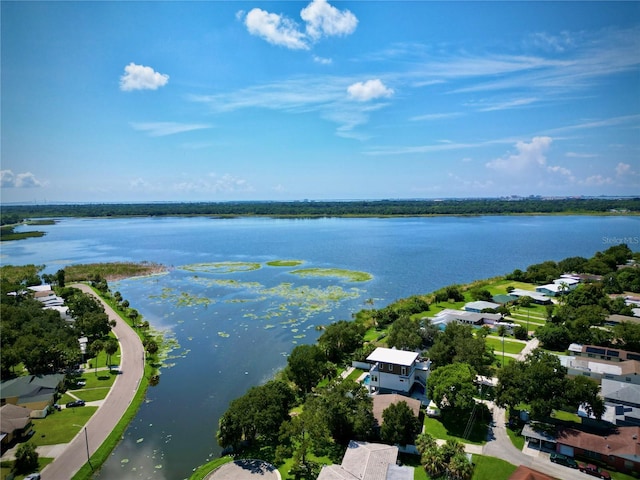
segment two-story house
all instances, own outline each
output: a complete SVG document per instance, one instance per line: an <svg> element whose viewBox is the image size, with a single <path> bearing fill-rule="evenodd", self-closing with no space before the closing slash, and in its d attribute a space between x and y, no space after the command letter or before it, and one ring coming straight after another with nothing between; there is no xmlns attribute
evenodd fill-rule
<svg viewBox="0 0 640 480"><path fill-rule="evenodd" d="M408 395L414 387L425 391L431 361L419 361L419 353L408 351L379 347L367 357L367 362L371 364L369 375L369 393L397 393Z"/></svg>

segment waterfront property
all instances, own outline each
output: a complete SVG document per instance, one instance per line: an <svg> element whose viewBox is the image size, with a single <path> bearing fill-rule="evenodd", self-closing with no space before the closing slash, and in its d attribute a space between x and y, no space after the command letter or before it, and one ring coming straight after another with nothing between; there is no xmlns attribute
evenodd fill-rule
<svg viewBox="0 0 640 480"><path fill-rule="evenodd" d="M370 375L368 388L370 393L396 393L407 395L417 389L419 393L424 394L430 369L430 360L420 361L419 353L379 347L367 357L367 362L371 364L369 375Z"/></svg>
<svg viewBox="0 0 640 480"><path fill-rule="evenodd" d="M455 322L473 326L492 325L501 320L502 316L496 313L480 313L475 311L448 309L444 309L431 318L430 319L433 325L442 326L442 329L451 322Z"/></svg>
<svg viewBox="0 0 640 480"><path fill-rule="evenodd" d="M19 441L28 438L32 431L32 421L30 415L32 411L31 409L11 404L5 404L0 409L0 439L2 447L2 451L14 441Z"/></svg>
<svg viewBox="0 0 640 480"><path fill-rule="evenodd" d="M317 480L412 480L414 476L414 467L396 465L398 450L396 446L364 442L350 441L342 461L341 465L329 465L323 467Z"/></svg>
<svg viewBox="0 0 640 480"><path fill-rule="evenodd" d="M55 395L62 387L64 380L64 374L51 374L49 375L31 375L19 377L5 381L0 384L0 401L2 405L7 404L11 404L29 408L38 411L44 411L46 416L46 409L53 404Z"/></svg>
<svg viewBox="0 0 640 480"><path fill-rule="evenodd" d="M419 418L420 414L421 403L418 399L411 398L397 394L379 394L372 397L373 403L373 414L378 428L382 426L383 422L383 413L389 406L397 404L404 401L411 410L416 418Z"/></svg>

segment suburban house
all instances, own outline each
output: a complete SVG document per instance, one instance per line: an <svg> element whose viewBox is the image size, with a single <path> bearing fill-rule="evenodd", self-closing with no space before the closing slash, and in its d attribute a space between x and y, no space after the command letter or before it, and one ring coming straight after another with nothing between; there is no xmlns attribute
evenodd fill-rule
<svg viewBox="0 0 640 480"><path fill-rule="evenodd" d="M20 440L28 438L32 431L31 409L25 408L10 404L7 404L0 407L0 435L2 451L15 440Z"/></svg>
<svg viewBox="0 0 640 480"><path fill-rule="evenodd" d="M464 310L469 312L482 313L483 310L489 309L494 310L502 306L498 303L483 301L475 301L473 302L469 302L464 306Z"/></svg>
<svg viewBox="0 0 640 480"><path fill-rule="evenodd" d="M640 425L630 427L620 427L606 435L598 435L569 428L559 429L556 439L557 445L557 452L572 457L578 457L582 459L592 459L603 463L618 471L631 473L640 471Z"/></svg>
<svg viewBox="0 0 640 480"><path fill-rule="evenodd" d="M627 322L635 324L640 324L640 318L634 316L630 316L617 314L613 314L608 316L605 320L605 325L614 326L622 323Z"/></svg>
<svg viewBox="0 0 640 480"><path fill-rule="evenodd" d="M419 361L419 353L388 348L378 347L366 359L371 366L369 372L369 393L399 393L408 396L414 388L419 388L423 393L426 389L426 384L430 368L430 360Z"/></svg>
<svg viewBox="0 0 640 480"><path fill-rule="evenodd" d="M443 309L433 317L429 317L433 325L445 326L452 322L460 323L475 326L481 326L487 324L492 325L501 320L502 318L501 314L493 313L480 313L473 311L449 309Z"/></svg>
<svg viewBox="0 0 640 480"><path fill-rule="evenodd" d="M5 381L0 384L0 405L10 404L29 408L33 410L42 411L54 403L55 395L61 388L63 384L65 376L64 374L52 374L48 375L31 375L19 377Z"/></svg>
<svg viewBox="0 0 640 480"><path fill-rule="evenodd" d="M522 465L520 465L513 473L508 480L556 480L550 476L538 471Z"/></svg>
<svg viewBox="0 0 640 480"><path fill-rule="evenodd" d="M640 426L640 385L636 384L613 380L603 379L601 387L601 396L604 397L606 410L602 418L618 426Z"/></svg>
<svg viewBox="0 0 640 480"><path fill-rule="evenodd" d="M621 361L605 360L580 356L560 356L561 364L568 369L568 375L575 376L585 376L599 382L605 379L640 385L640 360L627 360Z"/></svg>
<svg viewBox="0 0 640 480"><path fill-rule="evenodd" d="M640 354L624 350L612 348L589 345L573 345L570 349L571 353L577 357L583 357L620 362L631 360L640 361Z"/></svg>
<svg viewBox="0 0 640 480"><path fill-rule="evenodd" d="M528 290L518 289L514 289L508 293L515 301L521 297L530 297L534 303L542 305L547 305L553 303L550 297L542 293Z"/></svg>
<svg viewBox="0 0 640 480"><path fill-rule="evenodd" d="M414 480L414 467L400 466L396 464L398 453L398 447L381 444L351 441L343 457L341 465L329 465L322 468L317 480Z"/></svg>
<svg viewBox="0 0 640 480"><path fill-rule="evenodd" d="M383 422L383 413L390 405L394 405L404 401L412 411L415 417L418 418L420 414L421 403L419 400L397 394L380 394L372 396L373 404L373 414L378 428L382 426Z"/></svg>

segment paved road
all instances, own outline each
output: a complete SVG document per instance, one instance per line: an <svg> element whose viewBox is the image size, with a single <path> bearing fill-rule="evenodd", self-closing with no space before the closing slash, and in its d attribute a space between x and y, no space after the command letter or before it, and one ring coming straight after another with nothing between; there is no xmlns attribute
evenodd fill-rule
<svg viewBox="0 0 640 480"><path fill-rule="evenodd" d="M488 441L483 448L483 455L498 457L514 465L518 466L523 465L551 476L563 480L593 480L593 477L576 470L550 462L547 455L543 454L537 457L531 456L526 454L514 447L509 438L506 429L506 410L496 406L491 402L486 402L489 407L493 412L493 420L489 430L489 436Z"/></svg>
<svg viewBox="0 0 640 480"><path fill-rule="evenodd" d="M87 461L87 447L91 456L112 431L130 404L133 398L144 373L144 350L139 336L108 306L97 297L102 302L109 319L116 319L116 325L113 330L120 344L121 352L120 374L116 379L108 395L99 409L90 419L83 430L70 442L65 450L50 464L42 472L42 480L69 480ZM91 288L86 285L78 284L73 286L93 295Z"/></svg>

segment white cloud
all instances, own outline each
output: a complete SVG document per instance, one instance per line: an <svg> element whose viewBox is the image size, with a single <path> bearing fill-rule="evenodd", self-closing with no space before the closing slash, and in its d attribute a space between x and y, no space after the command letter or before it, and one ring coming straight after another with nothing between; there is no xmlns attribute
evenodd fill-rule
<svg viewBox="0 0 640 480"><path fill-rule="evenodd" d="M43 183L36 178L35 175L30 172L16 174L11 170L2 170L0 173L0 186L3 188L31 188L42 187Z"/></svg>
<svg viewBox="0 0 640 480"><path fill-rule="evenodd" d="M637 173L631 169L631 165L621 162L616 166L615 171L618 176L623 176L634 175Z"/></svg>
<svg viewBox="0 0 640 480"><path fill-rule="evenodd" d="M351 34L356 28L358 21L354 14L348 10L341 11L328 3L326 0L313 0L308 6L301 10L300 16L306 23L306 32L312 39L316 40L324 36L341 36Z"/></svg>
<svg viewBox="0 0 640 480"><path fill-rule="evenodd" d="M365 82L358 82L351 85L347 88L350 97L358 101L367 101L383 97L389 97L394 94L394 90L385 86L380 79L375 79L373 80L369 80Z"/></svg>
<svg viewBox="0 0 640 480"><path fill-rule="evenodd" d="M333 64L331 63L333 62L331 58L319 57L321 56L314 55L313 57L313 61L320 64L325 65Z"/></svg>
<svg viewBox="0 0 640 480"><path fill-rule="evenodd" d="M284 46L291 49L309 49L306 39L305 34L299 31L295 22L283 16L274 13L270 13L259 8L254 8L245 16L245 24L250 34L260 37L270 43L277 45Z"/></svg>
<svg viewBox="0 0 640 480"><path fill-rule="evenodd" d="M606 177L602 175L598 174L599 175L594 175L586 178L583 182L579 182L587 186L597 186L610 185L614 183L610 177Z"/></svg>
<svg viewBox="0 0 640 480"><path fill-rule="evenodd" d="M236 18L240 19L244 18L244 23L249 33L262 38L270 43L292 49L306 50L310 49L310 45L324 37L333 36L344 36L354 32L358 22L354 14L347 10L340 10L331 5L325 0L313 0L306 7L301 10L300 15L305 24L305 30L301 30L295 21L283 15L268 12L259 8L254 8L245 15L243 10L236 12Z"/></svg>
<svg viewBox="0 0 640 480"><path fill-rule="evenodd" d="M212 128L212 125L202 124L185 124L173 122L150 122L146 123L131 123L130 125L136 130L147 132L152 137L172 135L174 134L196 130Z"/></svg>
<svg viewBox="0 0 640 480"><path fill-rule="evenodd" d="M539 98L530 97L528 98L521 98L494 103L490 105L480 108L479 111L484 112L503 110L515 108L528 105L539 101Z"/></svg>
<svg viewBox="0 0 640 480"><path fill-rule="evenodd" d="M504 171L519 172L526 170L532 167L538 167L546 165L546 158L545 154L552 142L551 137L534 137L530 143L519 141L515 145L517 153L500 157L489 162L485 165L491 169Z"/></svg>
<svg viewBox="0 0 640 480"><path fill-rule="evenodd" d="M150 67L136 64L132 62L124 68L125 72L120 78L120 88L122 91L143 90L155 90L167 84L169 79L169 75L159 73Z"/></svg>
<svg viewBox="0 0 640 480"><path fill-rule="evenodd" d="M564 167L558 166L548 166L546 170L552 173L558 173L562 175L569 176L569 178L572 174L572 172L568 169Z"/></svg>
<svg viewBox="0 0 640 480"><path fill-rule="evenodd" d="M191 179L180 182L173 185L173 189L181 192L198 193L223 193L246 192L254 191L253 187L244 179L228 174L220 175L213 173L209 173L206 177L195 179Z"/></svg>
<svg viewBox="0 0 640 480"><path fill-rule="evenodd" d="M440 113L428 114L411 117L409 120L412 121L429 121L445 119L450 118L454 118L462 116L463 114L459 112L452 112L450 113Z"/></svg>
<svg viewBox="0 0 640 480"><path fill-rule="evenodd" d="M567 152L564 156L571 158L594 158L599 156L596 154L583 153L573 152Z"/></svg>

